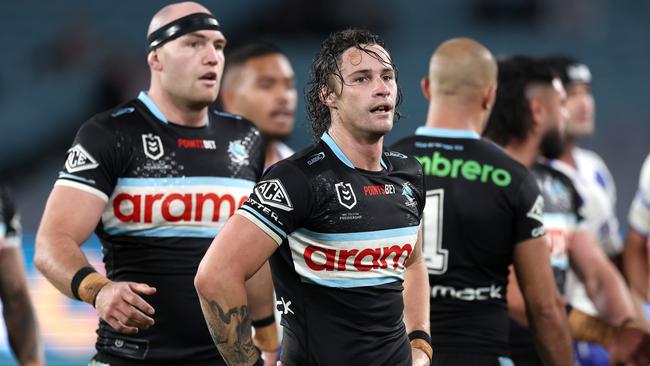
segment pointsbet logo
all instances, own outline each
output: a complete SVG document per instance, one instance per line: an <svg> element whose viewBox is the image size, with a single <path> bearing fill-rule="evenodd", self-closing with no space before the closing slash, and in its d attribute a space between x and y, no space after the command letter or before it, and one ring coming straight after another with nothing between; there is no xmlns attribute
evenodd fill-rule
<svg viewBox="0 0 650 366"><path fill-rule="evenodd" d="M443 156L440 152L436 151L430 156L415 156L423 168L425 175L441 177L462 178L469 181L478 181L482 183L490 182L500 187L507 187L511 182L512 178L509 172L503 169L487 164L482 164L474 160L450 159Z"/></svg>

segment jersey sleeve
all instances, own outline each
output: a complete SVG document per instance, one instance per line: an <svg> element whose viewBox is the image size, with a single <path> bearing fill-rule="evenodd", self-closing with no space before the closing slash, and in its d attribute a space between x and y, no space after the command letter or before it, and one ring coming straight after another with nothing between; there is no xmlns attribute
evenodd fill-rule
<svg viewBox="0 0 650 366"><path fill-rule="evenodd" d="M115 133L93 118L80 128L71 147L68 151L64 166L60 172L55 185L75 188L92 194L107 202L114 188L119 170L119 159L117 159L118 147L115 137Z"/></svg>
<svg viewBox="0 0 650 366"><path fill-rule="evenodd" d="M648 155L643 164L640 175L637 191L629 210L628 217L628 222L631 228L643 235L650 235L650 155Z"/></svg>
<svg viewBox="0 0 650 366"><path fill-rule="evenodd" d="M0 247L14 247L20 245L20 229L21 231L20 223L11 194L7 186L2 185L0 188L0 241L2 241L2 245Z"/></svg>
<svg viewBox="0 0 650 366"><path fill-rule="evenodd" d="M519 243L531 239L543 236L545 232L543 223L544 207L544 201L534 177L531 173L528 173L521 185L518 193L518 197L514 212L515 216L514 231L514 242Z"/></svg>
<svg viewBox="0 0 650 366"><path fill-rule="evenodd" d="M237 212L252 222L273 239L280 246L289 234L301 226L311 213L312 201L312 195L309 182L305 174L288 161L282 161L269 169L263 177L261 181L257 183L248 199Z"/></svg>

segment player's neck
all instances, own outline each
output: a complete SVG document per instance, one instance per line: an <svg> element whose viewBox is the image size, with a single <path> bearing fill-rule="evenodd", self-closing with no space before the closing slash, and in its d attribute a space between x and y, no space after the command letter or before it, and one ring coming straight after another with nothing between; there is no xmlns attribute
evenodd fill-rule
<svg viewBox="0 0 650 366"><path fill-rule="evenodd" d="M577 144L575 140L571 139L566 139L565 142L564 150L562 154L559 159L560 160L576 169L577 165L575 161L573 153L576 148L577 148Z"/></svg>
<svg viewBox="0 0 650 366"><path fill-rule="evenodd" d="M355 136L344 128L338 124L333 124L328 131L329 134L343 152L347 158L351 161L355 168L371 171L382 171L381 162L383 140L383 136L378 138L365 138L361 136Z"/></svg>
<svg viewBox="0 0 650 366"><path fill-rule="evenodd" d="M266 167L270 166L274 164L280 160L280 156L278 150L278 145L279 141L275 140L267 140L266 142L265 161L265 165Z"/></svg>
<svg viewBox="0 0 650 366"><path fill-rule="evenodd" d="M504 146L504 149L509 156L523 165L529 168L532 167L535 162L538 158L540 154L539 141L533 141L530 137L528 140L520 141L514 140Z"/></svg>
<svg viewBox="0 0 650 366"><path fill-rule="evenodd" d="M184 104L158 88L151 88L147 93L167 120L179 125L190 127L201 127L206 125L207 121L208 105L201 109L192 108Z"/></svg>
<svg viewBox="0 0 650 366"><path fill-rule="evenodd" d="M456 101L449 101L445 100L445 104L448 108L442 105L444 103L432 102L429 105L426 123L426 127L447 129L464 130L473 131L480 135L482 132L482 117L471 108L472 106L460 104Z"/></svg>

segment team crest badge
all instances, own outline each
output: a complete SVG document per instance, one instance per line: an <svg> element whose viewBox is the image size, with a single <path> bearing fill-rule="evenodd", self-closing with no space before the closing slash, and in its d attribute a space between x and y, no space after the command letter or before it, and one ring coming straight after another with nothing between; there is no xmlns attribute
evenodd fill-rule
<svg viewBox="0 0 650 366"><path fill-rule="evenodd" d="M403 184L402 189L402 195L405 196L406 200L406 205L410 207L416 206L417 204L413 191L409 183L407 182Z"/></svg>
<svg viewBox="0 0 650 366"><path fill-rule="evenodd" d="M346 208L351 209L357 204L357 200L351 185L352 184L340 182L336 184L335 183L335 187L339 203Z"/></svg>
<svg viewBox="0 0 650 366"><path fill-rule="evenodd" d="M68 155L65 163L65 167L68 172L72 173L80 171L93 169L99 166L96 160L83 148L81 144L78 144L68 150Z"/></svg>
<svg viewBox="0 0 650 366"><path fill-rule="evenodd" d="M151 133L147 134L143 134L142 137L144 152L147 157L153 160L157 160L163 156L164 152L163 145L160 137Z"/></svg>
<svg viewBox="0 0 650 366"><path fill-rule="evenodd" d="M233 162L239 165L247 164L248 162L249 155L246 149L240 140L238 140L229 142L228 151L229 156Z"/></svg>
<svg viewBox="0 0 650 366"><path fill-rule="evenodd" d="M260 181L255 188L255 192L260 200L263 204L281 209L285 211L292 211L293 207L290 199L286 192L286 191L279 179L271 179L273 180Z"/></svg>

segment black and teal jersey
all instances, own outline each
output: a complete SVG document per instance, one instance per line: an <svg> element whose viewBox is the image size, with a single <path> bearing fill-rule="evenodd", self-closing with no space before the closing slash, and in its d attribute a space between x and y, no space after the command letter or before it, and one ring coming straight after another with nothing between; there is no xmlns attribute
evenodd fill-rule
<svg viewBox="0 0 650 366"><path fill-rule="evenodd" d="M414 155L423 167L426 190L426 207L423 217L423 250L428 269L431 288L431 331L433 348L450 352L470 352L504 356L508 354L508 314L506 300L508 268L512 261L514 245L545 234L542 223L543 201L533 176L526 168L508 156L495 144L480 139L476 133L469 131L419 127L415 134L396 143L392 148L406 154Z"/></svg>
<svg viewBox="0 0 650 366"><path fill-rule="evenodd" d="M402 281L406 263L416 244L421 214L425 204L422 171L415 159L393 151L383 151L382 171L374 172L356 169L330 136L326 132L318 143L271 167L256 186L249 199L237 212L251 221L275 240L279 247L270 261L284 331L282 362L286 365L411 365L411 351L403 321Z"/></svg>
<svg viewBox="0 0 650 366"><path fill-rule="evenodd" d="M2 248L17 247L21 245L21 228L20 223L12 193L8 186L0 182L0 252Z"/></svg>
<svg viewBox="0 0 650 366"><path fill-rule="evenodd" d="M156 309L154 326L131 336L115 332L105 321L100 321L96 346L98 353L96 360L113 365L213 365L222 362L205 323L193 281L198 266L212 240L226 221L247 198L263 170L265 148L259 131L249 122L237 116L211 111L206 126L194 128L182 126L167 120L144 91L137 98L111 110L97 115L81 126L56 184L90 193L107 203L95 231L102 244L107 277L115 281L135 281L156 287L157 293L145 299Z"/></svg>

